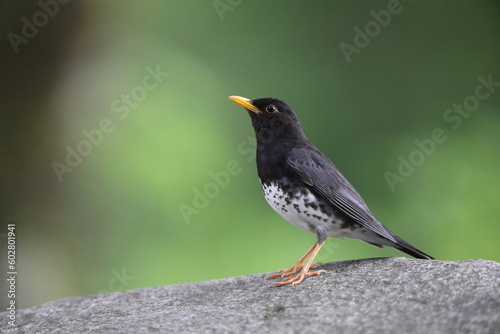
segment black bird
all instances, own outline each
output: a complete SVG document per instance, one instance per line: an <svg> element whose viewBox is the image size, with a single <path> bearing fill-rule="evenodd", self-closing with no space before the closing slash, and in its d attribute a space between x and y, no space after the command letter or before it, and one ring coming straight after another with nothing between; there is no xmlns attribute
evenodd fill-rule
<svg viewBox="0 0 500 334"><path fill-rule="evenodd" d="M317 241L299 260L293 267L269 276L273 277L285 277L283 281L274 283L279 286L289 284L295 285L301 282L305 276L317 276L325 270L311 271L315 266L312 262L325 241L326 237L349 238L359 239L378 247L389 246L395 248L416 258L433 259L394 234L374 217L360 195L329 159L323 154L307 139L293 110L284 102L275 98L260 98L252 100L238 96L230 96L229 99L248 110L257 139L257 165L260 181L266 200L275 211L292 224L317 236ZM303 263L309 255L309 259L304 267ZM297 270L301 270L296 276L292 276Z"/></svg>

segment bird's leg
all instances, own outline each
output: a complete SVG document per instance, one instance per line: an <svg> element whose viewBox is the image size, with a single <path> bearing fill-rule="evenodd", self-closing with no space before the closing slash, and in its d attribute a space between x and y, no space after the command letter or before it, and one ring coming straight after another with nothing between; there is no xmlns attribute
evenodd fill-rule
<svg viewBox="0 0 500 334"><path fill-rule="evenodd" d="M280 269L279 268L278 273L269 275L268 277L271 278L281 277L288 276L292 275L303 268L302 264L307 257L311 254L317 245L317 243L316 243L294 264L291 268L287 269ZM311 269L314 269L314 267L319 264L317 263L310 266Z"/></svg>
<svg viewBox="0 0 500 334"><path fill-rule="evenodd" d="M274 283L274 285L281 286L289 284L296 285L300 283L306 276L316 276L322 273L327 272L325 270L311 271L308 270L312 268L312 263L317 254L324 243L324 241L320 243L315 243L311 249L307 252L311 254L306 264L302 269L296 276L283 278L283 281Z"/></svg>

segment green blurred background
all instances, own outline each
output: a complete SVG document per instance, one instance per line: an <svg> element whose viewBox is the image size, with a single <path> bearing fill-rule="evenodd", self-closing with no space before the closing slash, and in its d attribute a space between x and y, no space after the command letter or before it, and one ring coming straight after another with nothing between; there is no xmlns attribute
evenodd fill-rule
<svg viewBox="0 0 500 334"><path fill-rule="evenodd" d="M442 260L488 259L500 261L500 176L500 86L455 129L443 119L448 109L474 95L480 76L500 82L500 4L496 1L401 1L388 24L377 31L373 14L392 6L390 1L353 2L349 1L171 1L141 2L123 1L52 3L52 14L42 26L44 9L37 1L2 2L1 89L1 214L0 247L5 255L7 222L17 223L18 306L23 308L59 298L265 272L291 266L316 239L286 222L269 207L262 196L255 168L253 130L245 110L226 99L230 95L283 98L295 109L310 140L330 158L358 190L378 219L400 236L422 250ZM379 249L359 241L330 239L317 258L324 262L374 257L405 256L394 249ZM447 136L392 192L384 173L397 173L400 157L418 156L415 140L428 139L435 128L441 128ZM374 37L347 60L340 47L342 42L355 46L355 26L364 31L367 22ZM53 167L54 161L66 165L68 147L88 154L59 180ZM34 36L13 47L9 32L21 36L25 17L32 22L34 14L41 26ZM212 175L221 176L230 162L237 170L217 186ZM95 145L85 146L85 131L94 134ZM156 84L145 76L155 69L161 71ZM96 134L103 121L108 133ZM3 310L7 292L0 292ZM203 199L197 194L207 192L210 198ZM181 213L191 207L190 215Z"/></svg>

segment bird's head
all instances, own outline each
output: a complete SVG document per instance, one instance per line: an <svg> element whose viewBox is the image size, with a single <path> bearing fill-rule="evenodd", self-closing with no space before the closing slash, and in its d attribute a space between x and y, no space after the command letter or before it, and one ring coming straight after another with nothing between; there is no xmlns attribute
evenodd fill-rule
<svg viewBox="0 0 500 334"><path fill-rule="evenodd" d="M299 141L305 139L305 136L297 117L290 106L283 101L276 98L266 98L250 99L239 96L230 96L229 99L247 110L251 118L256 135L257 141L261 143L268 142L266 143L281 141L285 139L291 142Z"/></svg>

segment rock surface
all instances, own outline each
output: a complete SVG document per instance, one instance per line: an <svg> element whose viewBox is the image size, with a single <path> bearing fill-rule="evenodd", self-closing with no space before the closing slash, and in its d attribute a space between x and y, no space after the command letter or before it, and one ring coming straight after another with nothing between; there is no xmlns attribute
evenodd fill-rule
<svg viewBox="0 0 500 334"><path fill-rule="evenodd" d="M322 266L328 272L320 276L307 278L298 286L273 287L264 274L134 290L107 294L64 299L17 311L17 328L8 325L7 312L0 313L0 333L7 333L251 333L480 333L500 333L500 263L483 260L459 262L420 260L404 258L385 258L330 263Z"/></svg>

